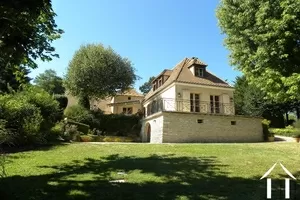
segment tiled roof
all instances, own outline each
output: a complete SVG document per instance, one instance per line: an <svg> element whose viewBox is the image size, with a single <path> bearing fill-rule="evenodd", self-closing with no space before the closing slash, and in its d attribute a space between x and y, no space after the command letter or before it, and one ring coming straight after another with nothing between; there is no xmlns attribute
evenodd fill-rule
<svg viewBox="0 0 300 200"><path fill-rule="evenodd" d="M126 91L120 94L117 95L131 96L138 96L142 97L145 96L141 94L136 91L135 89L131 88Z"/></svg>
<svg viewBox="0 0 300 200"><path fill-rule="evenodd" d="M159 75L155 77L155 78L151 83L155 82L155 80L158 80L156 79L163 75L166 76L170 76L172 72L172 70L166 69L164 69Z"/></svg>
<svg viewBox="0 0 300 200"><path fill-rule="evenodd" d="M194 76L192 72L190 71L189 67L193 65L194 64L202 65L203 66L207 66L206 64L197 58L185 58L175 66L173 70L169 70L170 76L165 83L155 91L152 89L146 94L145 99L146 100L158 93L168 86L174 82L178 82L192 84L203 85L221 87L232 88L229 84L219 78L208 71L206 69L205 77L202 78Z"/></svg>

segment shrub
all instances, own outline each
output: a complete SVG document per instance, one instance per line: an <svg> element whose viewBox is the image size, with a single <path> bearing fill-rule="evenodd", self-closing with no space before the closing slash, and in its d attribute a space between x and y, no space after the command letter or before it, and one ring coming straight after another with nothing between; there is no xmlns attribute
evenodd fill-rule
<svg viewBox="0 0 300 200"><path fill-rule="evenodd" d="M75 105L68 107L64 112L64 114L66 117L71 119L77 122L87 124L91 123L94 119L94 118L90 111L87 109L79 105Z"/></svg>
<svg viewBox="0 0 300 200"><path fill-rule="evenodd" d="M68 141L72 140L74 135L76 135L78 133L77 126L75 125L71 125L67 124L66 126L65 124L65 130L63 134L63 138Z"/></svg>
<svg viewBox="0 0 300 200"><path fill-rule="evenodd" d="M50 134L48 134L46 139L49 141L54 141L61 137L63 137L64 131L64 127L65 125L63 121L59 121L61 122L57 122L52 128L51 127Z"/></svg>
<svg viewBox="0 0 300 200"><path fill-rule="evenodd" d="M32 143L43 142L44 135L40 133L40 128L43 118L41 114L40 109L26 101L25 97L21 96L17 98L13 95L6 95L4 96L0 96L0 106L2 111L0 118L5 119L7 123L6 124L6 129L12 130L13 139L13 143L17 145L27 144Z"/></svg>
<svg viewBox="0 0 300 200"><path fill-rule="evenodd" d="M7 121L2 119L0 119L0 147L1 145L1 144L5 143L8 144L12 144L12 142L13 138L12 133L10 129L6 128Z"/></svg>
<svg viewBox="0 0 300 200"><path fill-rule="evenodd" d="M47 131L51 129L51 128L55 123L57 121L61 119L62 118L62 114L60 111L59 107L59 103L48 93L42 89L37 87L31 86L30 87L26 87L24 91L21 92L16 94L16 98L25 98L27 102L34 105L38 108L40 109L42 117L44 119L42 124L41 127L43 131Z"/></svg>
<svg viewBox="0 0 300 200"><path fill-rule="evenodd" d="M100 127L95 127L106 134L104 135L109 135L126 136L130 134L139 135L141 127L140 118L140 117L135 115L131 116L120 115L116 114L112 114L108 115L101 115L99 119L97 118L100 122Z"/></svg>
<svg viewBox="0 0 300 200"><path fill-rule="evenodd" d="M76 125L78 131L79 131L85 134L88 134L90 126L89 128L89 125L77 122L71 120L67 120L67 124L72 125Z"/></svg>
<svg viewBox="0 0 300 200"><path fill-rule="evenodd" d="M53 97L54 97L54 98L59 104L60 109L64 110L67 106L68 104L68 98L64 95L55 94Z"/></svg>
<svg viewBox="0 0 300 200"><path fill-rule="evenodd" d="M263 134L264 140L267 141L268 139L268 137L273 136L272 132L269 132L269 126L271 122L269 121L271 120L268 120L264 119L263 121L262 119Z"/></svg>

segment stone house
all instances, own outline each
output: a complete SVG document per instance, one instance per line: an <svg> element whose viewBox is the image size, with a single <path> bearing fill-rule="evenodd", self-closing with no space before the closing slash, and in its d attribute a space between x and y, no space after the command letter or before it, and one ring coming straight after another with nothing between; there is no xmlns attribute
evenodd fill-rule
<svg viewBox="0 0 300 200"><path fill-rule="evenodd" d="M104 114L120 114L122 113L126 115L130 115L135 114L139 111L142 111L142 105L141 103L145 96L139 93L135 90L136 89L131 88L126 91L122 93L120 93L113 97L108 97L104 99L91 99L90 101L91 109L96 109L98 108L104 112ZM77 104L77 99L71 95L67 95L68 97L68 106L73 106L71 105Z"/></svg>
<svg viewBox="0 0 300 200"><path fill-rule="evenodd" d="M172 70L166 69L161 72L152 83L152 89L145 97L142 103L143 106L144 116L141 134L142 141L154 143L177 142L256 142L263 141L261 118L248 117L235 115L233 94L234 88L207 70L207 65L198 58L193 57L191 58L186 58L179 62Z"/></svg>

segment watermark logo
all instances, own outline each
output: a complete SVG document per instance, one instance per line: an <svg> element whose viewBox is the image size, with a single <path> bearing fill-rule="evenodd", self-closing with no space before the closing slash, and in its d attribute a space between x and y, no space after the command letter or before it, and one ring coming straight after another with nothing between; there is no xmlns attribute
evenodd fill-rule
<svg viewBox="0 0 300 200"><path fill-rule="evenodd" d="M290 178L285 178L285 188L284 192L285 196L285 199L290 199L291 194L290 187L290 179L296 180L296 178L280 163L279 163L281 167L284 171L289 177ZM271 178L267 178L267 199L272 199L272 182ZM261 180L267 177L273 170L276 167L277 163L276 163L259 179Z"/></svg>

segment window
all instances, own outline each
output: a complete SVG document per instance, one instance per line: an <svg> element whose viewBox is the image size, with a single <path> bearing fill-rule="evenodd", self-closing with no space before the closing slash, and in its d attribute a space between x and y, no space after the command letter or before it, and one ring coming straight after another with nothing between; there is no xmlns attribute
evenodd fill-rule
<svg viewBox="0 0 300 200"><path fill-rule="evenodd" d="M126 114L132 114L132 109L133 111L132 107L127 107L129 108L123 107L123 113Z"/></svg>
<svg viewBox="0 0 300 200"><path fill-rule="evenodd" d="M204 69L200 67L195 67L195 76L200 77L204 77Z"/></svg>
<svg viewBox="0 0 300 200"><path fill-rule="evenodd" d="M160 87L162 84L162 79L160 79L158 83L158 87Z"/></svg>
<svg viewBox="0 0 300 200"><path fill-rule="evenodd" d="M236 125L236 121L231 121L231 125Z"/></svg>
<svg viewBox="0 0 300 200"><path fill-rule="evenodd" d="M198 119L197 122L199 123L203 123L203 119Z"/></svg>
<svg viewBox="0 0 300 200"><path fill-rule="evenodd" d="M210 98L210 103L211 113L220 113L220 107L219 96L217 96L211 95Z"/></svg>
<svg viewBox="0 0 300 200"><path fill-rule="evenodd" d="M190 111L193 112L200 112L200 95L198 94L190 93Z"/></svg>
<svg viewBox="0 0 300 200"><path fill-rule="evenodd" d="M131 100L131 97L128 97L128 100Z"/></svg>
<svg viewBox="0 0 300 200"><path fill-rule="evenodd" d="M154 92L157 88L155 82L153 85L153 90Z"/></svg>

